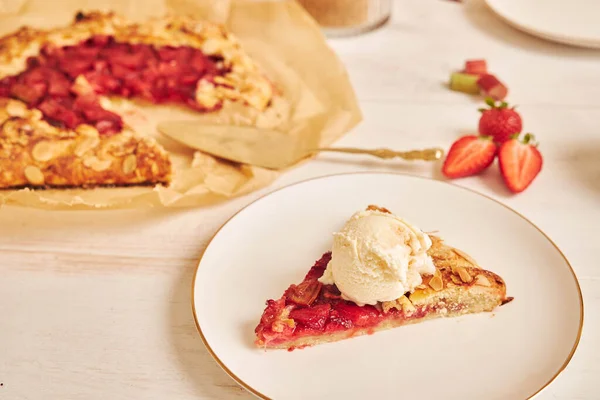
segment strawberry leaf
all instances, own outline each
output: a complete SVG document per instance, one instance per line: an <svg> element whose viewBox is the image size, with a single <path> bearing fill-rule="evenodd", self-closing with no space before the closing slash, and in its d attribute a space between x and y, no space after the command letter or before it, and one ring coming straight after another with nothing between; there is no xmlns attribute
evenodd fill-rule
<svg viewBox="0 0 600 400"><path fill-rule="evenodd" d="M524 137L522 142L526 145L528 144L530 145L537 146L538 144L539 143L535 140L535 136L531 133L527 133Z"/></svg>
<svg viewBox="0 0 600 400"><path fill-rule="evenodd" d="M489 97L488 97L485 99L485 103L491 107L494 108L495 106L495 100L493 98Z"/></svg>

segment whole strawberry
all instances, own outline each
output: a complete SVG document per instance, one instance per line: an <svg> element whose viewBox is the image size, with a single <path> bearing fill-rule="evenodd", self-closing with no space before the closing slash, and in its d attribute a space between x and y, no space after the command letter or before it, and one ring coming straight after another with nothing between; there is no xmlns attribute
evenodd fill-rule
<svg viewBox="0 0 600 400"><path fill-rule="evenodd" d="M507 102L498 102L488 97L485 102L491 107L487 109L480 109L482 114L479 121L479 133L484 136L491 136L495 142L502 143L510 139L511 135L521 132L522 128L522 120L520 115L516 112L514 108L509 108Z"/></svg>
<svg viewBox="0 0 600 400"><path fill-rule="evenodd" d="M508 188L515 193L519 193L526 189L541 171L543 164L543 158L537 147L537 143L533 135L528 132L521 141L518 134L513 135L511 139L502 144L498 152L499 164L503 179Z"/></svg>

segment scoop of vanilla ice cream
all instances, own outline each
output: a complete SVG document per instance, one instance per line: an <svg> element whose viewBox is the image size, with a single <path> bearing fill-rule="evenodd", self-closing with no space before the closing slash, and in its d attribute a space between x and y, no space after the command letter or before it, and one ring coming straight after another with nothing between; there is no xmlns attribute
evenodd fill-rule
<svg viewBox="0 0 600 400"><path fill-rule="evenodd" d="M432 243L428 235L406 221L392 214L376 210L368 210L355 213L347 222L340 232L334 233L334 238L331 260L319 281L325 284L335 284L342 294L343 298L359 305L372 304L379 302L396 300L422 283L421 274L433 274L435 270L432 259L427 254L427 250L431 247Z"/></svg>

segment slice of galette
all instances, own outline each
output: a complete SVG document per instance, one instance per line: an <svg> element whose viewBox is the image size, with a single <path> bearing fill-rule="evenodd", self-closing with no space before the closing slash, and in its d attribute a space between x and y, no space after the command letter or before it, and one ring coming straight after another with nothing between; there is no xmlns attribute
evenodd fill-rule
<svg viewBox="0 0 600 400"><path fill-rule="evenodd" d="M499 306L510 302L512 298L506 296L506 286L504 280L496 274L480 268L474 260L464 252L447 245L439 237L426 235L407 223L410 228L404 236L394 221L389 222L375 218L362 225L356 224L336 234L343 236L339 244L336 237L333 248L333 257L339 256L338 262L353 263L351 259L341 254L345 249L364 250L357 258L363 263L370 262L375 266L360 265L360 273L365 273L370 277L388 279L390 274L400 276L399 281L412 275L415 287L392 300L378 301L367 304L356 299L350 300L351 293L345 293L335 284L325 284L337 273L340 284L344 281L339 268L332 264L332 252L325 253L314 265L300 284L292 284L278 300L269 300L256 330L256 345L263 348L292 350L322 343L331 342L440 317L451 317L491 311ZM409 265L404 273L385 269L386 262L393 266L394 260L387 256L391 254L406 255L396 243L378 249L373 257L364 253L365 243L372 245L369 236L369 229L380 237L383 243L390 244L390 237L385 233L388 228L395 233L400 232L400 242L419 247L415 239L421 238L426 248L420 248L431 263L431 273L416 274L417 283ZM368 218L392 215L386 209L370 206ZM376 283L375 289L364 291L370 294L386 285L384 281ZM356 279L357 275L351 275L351 281L373 285L365 280ZM358 212L349 222L348 227L354 219L360 219ZM360 288L353 288L354 293L360 293ZM353 235L360 240L352 242ZM408 254L408 264L413 262ZM406 222L394 216L399 221Z"/></svg>

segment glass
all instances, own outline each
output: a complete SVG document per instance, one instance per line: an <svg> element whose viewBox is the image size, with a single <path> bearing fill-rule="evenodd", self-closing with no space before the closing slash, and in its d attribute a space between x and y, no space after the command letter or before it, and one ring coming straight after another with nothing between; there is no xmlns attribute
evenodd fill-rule
<svg viewBox="0 0 600 400"><path fill-rule="evenodd" d="M330 37L349 36L358 34L373 30L385 24L390 19L392 4L393 0L297 0L320 25L326 35Z"/></svg>

